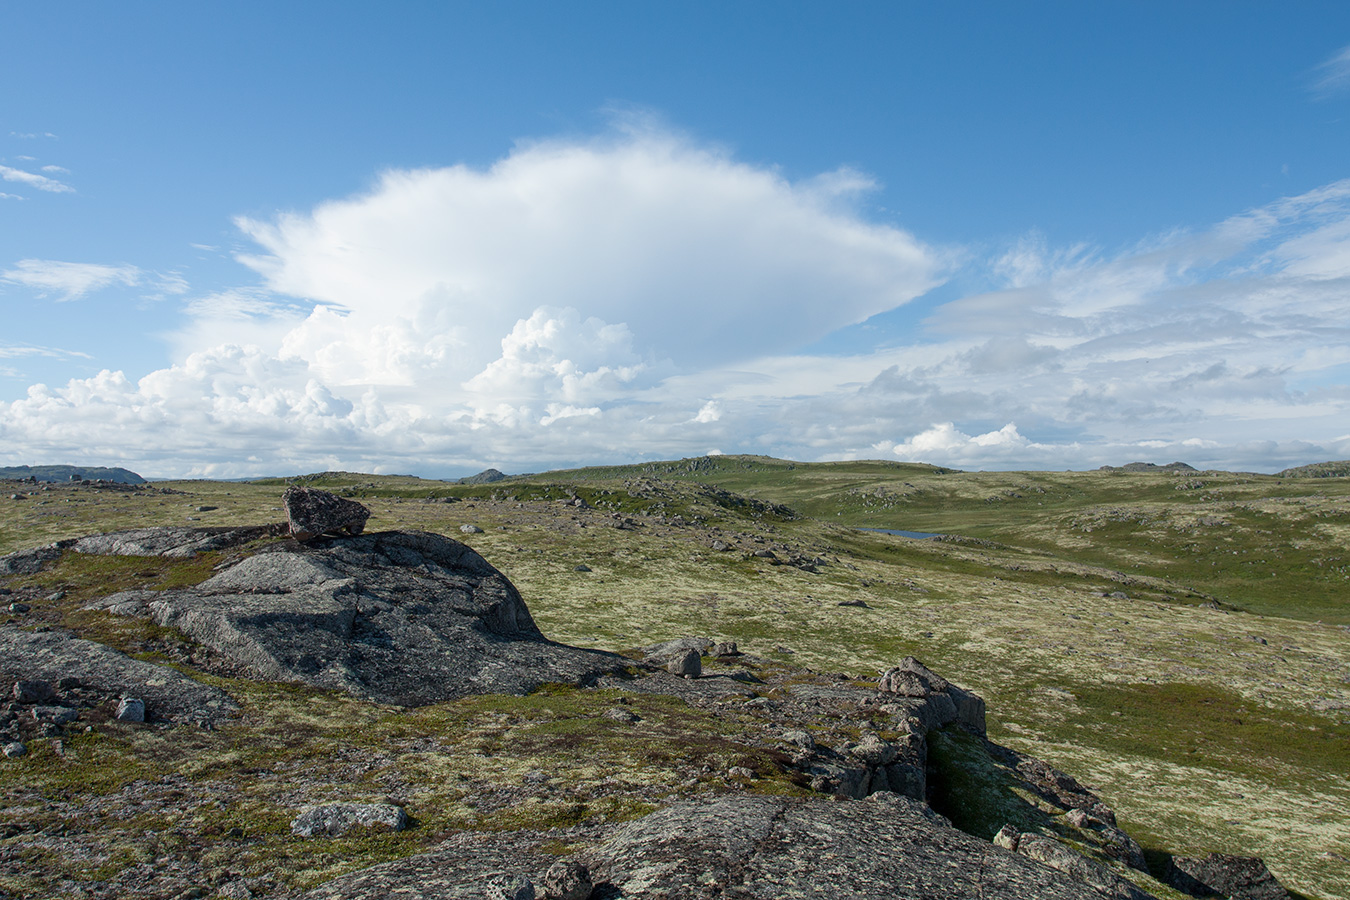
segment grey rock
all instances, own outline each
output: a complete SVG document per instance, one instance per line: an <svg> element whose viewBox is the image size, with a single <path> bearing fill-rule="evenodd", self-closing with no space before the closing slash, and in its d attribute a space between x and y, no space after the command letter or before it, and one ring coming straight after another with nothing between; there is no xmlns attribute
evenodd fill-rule
<svg viewBox="0 0 1350 900"><path fill-rule="evenodd" d="M537 895L532 881L524 876L505 874L498 874L489 877L486 881L483 897L487 900L535 900Z"/></svg>
<svg viewBox="0 0 1350 900"><path fill-rule="evenodd" d="M727 773L727 777L731 779L741 779L750 780L754 779L755 775L754 771L748 767L740 766L733 766L728 769Z"/></svg>
<svg viewBox="0 0 1350 900"><path fill-rule="evenodd" d="M719 642L714 645L710 653L716 657L730 657L739 656L740 652L736 642Z"/></svg>
<svg viewBox="0 0 1350 900"><path fill-rule="evenodd" d="M17 601L9 604L8 607L8 612L16 614L21 614L29 612L31 608L29 604Z"/></svg>
<svg viewBox="0 0 1350 900"><path fill-rule="evenodd" d="M287 513L290 532L297 540L308 541L324 534L343 532L352 535L361 534L370 515L369 509L360 503L340 497L329 492L311 488L291 487L283 493L282 502Z"/></svg>
<svg viewBox="0 0 1350 900"><path fill-rule="evenodd" d="M702 674L701 657L697 650L688 650L680 655L671 659L667 664L667 669L673 674L685 677L698 677Z"/></svg>
<svg viewBox="0 0 1350 900"><path fill-rule="evenodd" d="M622 707L612 707L603 714L604 717L618 722L629 724L635 723L641 721L641 717L635 713Z"/></svg>
<svg viewBox="0 0 1350 900"><path fill-rule="evenodd" d="M60 726L74 722L78 717L78 711L67 707L55 706L36 706L30 711L35 722Z"/></svg>
<svg viewBox="0 0 1350 900"><path fill-rule="evenodd" d="M1241 857L1212 853L1203 858L1173 857L1167 881L1175 888L1198 897L1220 895L1236 900L1288 900L1290 894L1278 881L1260 857Z"/></svg>
<svg viewBox="0 0 1350 900"><path fill-rule="evenodd" d="M144 701L137 698L124 697L119 702L115 715L116 720L126 722L141 723L146 720L146 710Z"/></svg>
<svg viewBox="0 0 1350 900"><path fill-rule="evenodd" d="M1034 833L1022 833L1017 837L1016 846L1017 853L1063 872L1110 897L1119 900L1146 900L1150 896L1125 879L1104 866L1084 856L1059 841Z"/></svg>
<svg viewBox="0 0 1350 900"><path fill-rule="evenodd" d="M46 563L59 559L64 545L69 545L69 541L16 552L0 557L0 575L29 575L38 573Z"/></svg>
<svg viewBox="0 0 1350 900"><path fill-rule="evenodd" d="M193 680L175 669L133 659L109 647L56 631L32 633L9 626L0 626L0 676L37 676L50 682L71 676L90 689L113 696L135 696L145 699L163 721L213 723L235 712L238 705L225 692Z"/></svg>
<svg viewBox="0 0 1350 900"><path fill-rule="evenodd" d="M17 680L12 688L12 696L16 702L24 704L48 704L56 700L56 691L51 682L41 679Z"/></svg>
<svg viewBox="0 0 1350 900"><path fill-rule="evenodd" d="M591 572L592 570L590 567L584 564L579 564L573 568L573 572L584 573Z"/></svg>
<svg viewBox="0 0 1350 900"><path fill-rule="evenodd" d="M815 748L815 742L810 733L803 730L791 730L783 734L783 740L784 740L806 750L810 750Z"/></svg>
<svg viewBox="0 0 1350 900"><path fill-rule="evenodd" d="M3 753L7 758L18 758L27 754L27 747L21 742L14 741L4 744Z"/></svg>
<svg viewBox="0 0 1350 900"><path fill-rule="evenodd" d="M75 552L97 555L116 555L158 557L174 559L193 558L197 553L226 549L278 532L271 526L237 528L211 528L163 527L129 530L88 536L71 542Z"/></svg>
<svg viewBox="0 0 1350 900"><path fill-rule="evenodd" d="M1093 893L1075 878L958 831L919 802L884 792L859 802L796 801L744 796L676 804L624 826L586 860L597 883L608 883L623 896L658 896L668 898L744 898L748 900L779 900L783 898L852 898L863 900L923 897L932 900L961 900L977 896L990 900L1082 900Z"/></svg>
<svg viewBox="0 0 1350 900"><path fill-rule="evenodd" d="M355 537L323 537L306 543L278 542L226 569L196 587L156 592L122 592L100 601L110 611L147 616L215 650L255 678L301 682L384 703L413 706L482 693L526 693L546 682L588 683L604 673L624 671L631 662L619 656L552 643L540 633L518 592L502 574L465 544L425 532L386 532Z"/></svg>
<svg viewBox="0 0 1350 900"><path fill-rule="evenodd" d="M460 526L460 532L466 534L479 534L484 533L484 530L479 526L472 524L467 524Z"/></svg>
<svg viewBox="0 0 1350 900"><path fill-rule="evenodd" d="M401 807L391 804L355 803L334 803L306 808L291 822L291 833L308 838L320 835L338 836L357 828L365 829L376 828L392 831L402 831L407 825L407 816Z"/></svg>
<svg viewBox="0 0 1350 900"><path fill-rule="evenodd" d="M701 637L687 636L677 639L643 647L644 658L649 661L662 663L691 650L704 653L714 646L714 642L710 639Z"/></svg>
<svg viewBox="0 0 1350 900"><path fill-rule="evenodd" d="M899 665L888 670L883 675L878 686L879 690L911 697L924 697L931 693L947 691L948 682L930 670L915 658L911 656L904 659Z"/></svg>
<svg viewBox="0 0 1350 900"><path fill-rule="evenodd" d="M593 890L593 884L588 868L584 865L571 861L560 861L546 871L541 881L543 896L549 900L588 900Z"/></svg>

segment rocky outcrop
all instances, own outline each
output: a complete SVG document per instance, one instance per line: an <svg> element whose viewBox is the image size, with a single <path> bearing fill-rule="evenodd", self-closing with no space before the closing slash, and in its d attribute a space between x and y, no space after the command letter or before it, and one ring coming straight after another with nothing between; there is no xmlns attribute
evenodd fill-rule
<svg viewBox="0 0 1350 900"><path fill-rule="evenodd" d="M503 575L467 546L442 536L419 532L388 532L354 537L321 537L306 544L278 543L235 563L196 587L176 590L119 592L90 605L114 614L149 617L162 626L174 628L224 656L245 674L259 679L293 681L341 690L371 701L413 706L479 693L525 693L546 682L585 683L631 664L619 656L560 645L543 638L518 592ZM161 539L137 538L140 544L161 555L174 555ZM199 547L199 535L178 535L184 547ZM110 552L125 552L126 541L103 542Z"/></svg>
<svg viewBox="0 0 1350 900"><path fill-rule="evenodd" d="M123 698L133 698L142 702L142 717L161 721L209 725L217 723L237 710L237 704L225 692L197 681L171 668L133 659L107 646L59 632L29 632L6 626L0 628L0 683L30 684L38 680L49 685L74 683L99 695L115 709Z"/></svg>
<svg viewBox="0 0 1350 900"><path fill-rule="evenodd" d="M1082 900L1118 895L1101 892L1066 873L962 833L919 802L893 794L877 794L864 801L793 800L740 795L674 804L619 828L599 846L578 856L594 886L592 897L682 900L821 898L861 900L893 900L897 897L960 900L976 896L990 900ZM463 837L435 851L341 877L304 896L309 900L372 900L389 896L462 898L481 897L489 880L503 876L529 880L537 896L547 896L545 875L556 862L538 851L542 839L515 834L502 837L516 851L506 854Z"/></svg>

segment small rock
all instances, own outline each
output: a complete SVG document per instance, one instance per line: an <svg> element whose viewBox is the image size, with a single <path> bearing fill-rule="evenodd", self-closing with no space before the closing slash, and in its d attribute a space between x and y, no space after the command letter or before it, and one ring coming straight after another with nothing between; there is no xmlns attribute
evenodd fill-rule
<svg viewBox="0 0 1350 900"><path fill-rule="evenodd" d="M841 607L849 607L870 608L868 604L862 599L852 599L850 600L840 601L837 605Z"/></svg>
<svg viewBox="0 0 1350 900"><path fill-rule="evenodd" d="M732 779L739 778L749 780L754 779L754 772L750 768L741 766L733 766L728 769L727 773L727 777Z"/></svg>
<svg viewBox="0 0 1350 900"><path fill-rule="evenodd" d="M701 673L701 656L697 650L688 650L672 659L667 665L668 671L676 675L687 677L699 677Z"/></svg>
<svg viewBox="0 0 1350 900"><path fill-rule="evenodd" d="M507 875L503 874L490 877L485 887L484 897L488 900L535 900L537 895L533 883L527 878L517 875Z"/></svg>
<svg viewBox="0 0 1350 900"><path fill-rule="evenodd" d="M12 694L16 702L24 704L48 704L56 700L56 691L49 681L35 679L33 680L18 680L13 687Z"/></svg>
<svg viewBox="0 0 1350 900"><path fill-rule="evenodd" d="M476 525L470 524L467 524L460 526L460 532L466 534L480 534L484 532L482 528Z"/></svg>
<svg viewBox="0 0 1350 900"><path fill-rule="evenodd" d="M719 642L713 647L711 652L713 656L720 657L730 657L740 655L736 642Z"/></svg>
<svg viewBox="0 0 1350 900"><path fill-rule="evenodd" d="M730 550L730 545L723 541L719 540L714 540L710 545L712 550L719 552L724 552Z"/></svg>
<svg viewBox="0 0 1350 900"><path fill-rule="evenodd" d="M46 596L45 601L51 603L57 603L65 599L67 595L65 591L60 590Z"/></svg>
<svg viewBox="0 0 1350 900"><path fill-rule="evenodd" d="M205 512L214 511L219 508L215 506L205 505L195 506L195 511L200 512Z"/></svg>
<svg viewBox="0 0 1350 900"><path fill-rule="evenodd" d="M1276 879L1260 857L1241 857L1212 853L1203 858L1174 857L1167 880L1173 887L1195 896L1218 894L1237 900L1287 900L1289 893Z"/></svg>
<svg viewBox="0 0 1350 900"><path fill-rule="evenodd" d="M120 721L142 723L146 720L146 710L143 700L135 698L125 697L120 700L114 717Z"/></svg>
<svg viewBox="0 0 1350 900"><path fill-rule="evenodd" d="M593 890L593 884L588 867L575 862L561 861L548 868L541 881L544 897L550 900L588 900Z"/></svg>
<svg viewBox="0 0 1350 900"><path fill-rule="evenodd" d="M793 730L784 733L782 737L786 741L806 750L814 749L815 745L814 739L808 732L801 730Z"/></svg>
<svg viewBox="0 0 1350 900"><path fill-rule="evenodd" d="M591 572L592 570L590 567L584 564L580 564L575 566L573 570L575 572L582 573Z"/></svg>
<svg viewBox="0 0 1350 900"><path fill-rule="evenodd" d="M614 707L602 714L606 718L616 721L629 724L641 721L641 717L629 710L619 707Z"/></svg>
<svg viewBox="0 0 1350 900"><path fill-rule="evenodd" d="M244 879L240 878L226 883L220 886L217 890L219 895L230 900L251 900L255 895L249 887Z"/></svg>
<svg viewBox="0 0 1350 900"><path fill-rule="evenodd" d="M1019 833L1014 827L1009 824L1005 824L993 838L993 843L996 845L1013 852L1017 851Z"/></svg>
<svg viewBox="0 0 1350 900"><path fill-rule="evenodd" d="M392 804L335 803L306 808L291 823L291 833L305 837L320 835L338 836L354 828L384 827L392 831L402 831L407 826L407 817L402 808Z"/></svg>
<svg viewBox="0 0 1350 900"><path fill-rule="evenodd" d="M26 755L27 749L23 743L16 741L5 744L3 750L4 755L9 758L17 758Z"/></svg>

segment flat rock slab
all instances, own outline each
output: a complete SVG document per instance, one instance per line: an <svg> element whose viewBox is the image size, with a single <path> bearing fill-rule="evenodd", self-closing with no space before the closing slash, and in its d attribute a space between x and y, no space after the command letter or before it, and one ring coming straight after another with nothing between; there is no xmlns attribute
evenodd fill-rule
<svg viewBox="0 0 1350 900"><path fill-rule="evenodd" d="M118 555L175 558L193 558L197 553L230 548L281 531L277 525L240 528L209 528L163 527L130 530L94 535L78 539L71 544L76 552L97 555Z"/></svg>
<svg viewBox="0 0 1350 900"><path fill-rule="evenodd" d="M0 625L0 674L5 680L40 679L55 683L66 677L75 677L83 686L117 696L131 696L144 701L146 712L152 720L214 724L238 710L237 703L223 691L196 681L174 669L134 659L102 644L76 638L62 632L32 633Z"/></svg>
<svg viewBox="0 0 1350 900"><path fill-rule="evenodd" d="M604 674L624 671L632 662L620 656L561 645L544 639L517 591L504 576L470 548L446 537L423 532L380 532L356 537L324 536L303 544L288 542L271 545L192 588L159 592L133 591L111 595L91 605L116 614L146 616L216 650L256 678L299 682L343 691L376 702L414 706L483 693L524 694L547 682L590 684ZM200 535L178 535L182 546L197 547ZM169 554L159 539L136 541ZM111 542L109 553L126 543Z"/></svg>
<svg viewBox="0 0 1350 900"><path fill-rule="evenodd" d="M596 888L593 897L674 900L787 900L791 898L882 900L921 898L928 900L1089 900L1106 896L1065 874L958 831L920 803L891 794L858 801L791 800L737 795L673 805L617 829L607 841L577 859L588 866ZM305 895L306 900L480 898L493 875L520 876L540 886L543 874L555 859L532 849L528 836L504 834L499 848L493 835L465 835L430 852L341 877Z"/></svg>

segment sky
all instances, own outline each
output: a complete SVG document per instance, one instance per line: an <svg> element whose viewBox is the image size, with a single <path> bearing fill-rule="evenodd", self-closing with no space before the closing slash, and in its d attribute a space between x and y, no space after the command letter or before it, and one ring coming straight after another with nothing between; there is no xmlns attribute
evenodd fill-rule
<svg viewBox="0 0 1350 900"><path fill-rule="evenodd" d="M0 3L0 465L122 465L149 477L239 477L335 470L455 477L494 467L508 472L752 452L799 460L888 459L975 469L1087 469L1139 460L1261 472L1350 456L1350 6L1342 2L718 2L293 3Z"/></svg>

